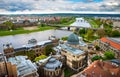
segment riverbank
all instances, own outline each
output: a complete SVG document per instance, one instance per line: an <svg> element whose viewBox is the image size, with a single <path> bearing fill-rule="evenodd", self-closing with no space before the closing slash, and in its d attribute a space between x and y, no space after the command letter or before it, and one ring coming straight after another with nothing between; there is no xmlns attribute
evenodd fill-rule
<svg viewBox="0 0 120 77"><path fill-rule="evenodd" d="M14 35L4 36L0 37L0 52L2 52L3 48L3 44L9 43L13 43L12 44L14 48L18 48L22 46L27 44L28 42L28 40L33 39L33 38L37 40L38 42L43 41L44 41L48 40L49 36L51 36L52 35L58 37L56 38L60 38L68 36L73 32L61 30L44 30L46 31L32 32L34 33L22 34Z"/></svg>
<svg viewBox="0 0 120 77"><path fill-rule="evenodd" d="M10 31L0 31L0 36L4 36L13 35L22 34L26 34L34 32L42 31L46 30L55 29L55 27L46 26L44 27L38 27L38 29L30 30L21 29Z"/></svg>

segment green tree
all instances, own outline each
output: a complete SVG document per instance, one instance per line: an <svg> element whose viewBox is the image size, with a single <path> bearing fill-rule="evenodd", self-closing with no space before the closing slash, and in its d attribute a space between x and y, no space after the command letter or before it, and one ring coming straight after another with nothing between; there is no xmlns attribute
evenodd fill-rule
<svg viewBox="0 0 120 77"><path fill-rule="evenodd" d="M53 48L52 50L53 45L47 45L45 48L44 54L47 55L48 55L52 52L54 52Z"/></svg>
<svg viewBox="0 0 120 77"><path fill-rule="evenodd" d="M102 59L102 57L97 55L95 56L91 59L93 61Z"/></svg>
<svg viewBox="0 0 120 77"><path fill-rule="evenodd" d="M65 40L69 39L67 38L69 37L63 37L60 39Z"/></svg>
<svg viewBox="0 0 120 77"><path fill-rule="evenodd" d="M115 54L114 53L110 51L106 51L104 54L106 60L115 59Z"/></svg>
<svg viewBox="0 0 120 77"><path fill-rule="evenodd" d="M120 37L120 32L117 30L115 30L111 32L111 37Z"/></svg>
<svg viewBox="0 0 120 77"><path fill-rule="evenodd" d="M100 47L97 45L95 46L96 50L100 50Z"/></svg>
<svg viewBox="0 0 120 77"><path fill-rule="evenodd" d="M98 29L96 32L97 34L100 38L106 36L106 33L104 29Z"/></svg>
<svg viewBox="0 0 120 77"><path fill-rule="evenodd" d="M85 28L81 28L83 29L79 29L79 35L82 35L83 36L86 32Z"/></svg>
<svg viewBox="0 0 120 77"><path fill-rule="evenodd" d="M13 30L14 28L14 24L12 22L8 21L7 21L2 24L5 24L7 27L8 25L9 30Z"/></svg>
<svg viewBox="0 0 120 77"><path fill-rule="evenodd" d="M89 29L88 28L86 35L86 39L88 40L92 40L94 36L94 34L93 30Z"/></svg>
<svg viewBox="0 0 120 77"><path fill-rule="evenodd" d="M40 56L35 58L34 61L36 62L42 59L44 59L48 57L44 55L42 55Z"/></svg>

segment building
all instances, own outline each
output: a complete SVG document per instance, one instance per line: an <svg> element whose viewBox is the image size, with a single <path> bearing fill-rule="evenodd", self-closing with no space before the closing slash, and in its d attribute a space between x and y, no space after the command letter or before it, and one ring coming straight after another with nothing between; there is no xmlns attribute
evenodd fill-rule
<svg viewBox="0 0 120 77"><path fill-rule="evenodd" d="M28 61L27 56L14 56L16 57L12 57L8 58L8 62L11 62L14 66L15 64L17 68L16 72L17 70L17 76L15 77L39 77L39 74L38 76L36 65L29 60Z"/></svg>
<svg viewBox="0 0 120 77"><path fill-rule="evenodd" d="M4 55L7 57L5 58L14 57L14 49L11 43L6 43L8 44L3 44L3 50L4 48L3 52L4 50Z"/></svg>
<svg viewBox="0 0 120 77"><path fill-rule="evenodd" d="M111 51L115 53L115 57L118 58L120 58L120 38L110 38L104 37L100 39L95 41L95 45L96 44L104 51Z"/></svg>
<svg viewBox="0 0 120 77"><path fill-rule="evenodd" d="M81 72L70 77L120 77L120 67L119 66L114 64L110 62L106 62L97 60L98 61L95 61L88 67Z"/></svg>
<svg viewBox="0 0 120 77"><path fill-rule="evenodd" d="M24 52L25 53L30 51L34 51L35 53L34 52L34 57L37 57L43 54L44 54L45 47L48 45L51 45L56 46L58 43L58 39L54 39L50 40L52 39L48 40L39 42L38 43L36 39L32 38L33 39L28 40L28 43L22 46L14 48L11 43L4 44L3 47L4 51L3 49L4 53L4 56L5 54L6 58L13 57L15 56L15 53L20 52Z"/></svg>
<svg viewBox="0 0 120 77"><path fill-rule="evenodd" d="M91 28L91 25L87 22L89 21L87 21L83 18L76 18L76 21L69 26L84 28Z"/></svg>
<svg viewBox="0 0 120 77"><path fill-rule="evenodd" d="M5 57L2 55L4 54L0 54L0 77L6 77L4 76L13 77L17 77L17 70L16 65L11 63L12 62L7 62L5 61Z"/></svg>
<svg viewBox="0 0 120 77"><path fill-rule="evenodd" d="M58 56L56 55L52 56L54 55L52 55L44 59L38 61L37 64L39 68L39 70L38 71L41 77L64 77L64 73L62 72L64 72L62 66L63 66L61 61L60 60L60 55L58 59ZM57 56L57 58L55 57L56 56Z"/></svg>
<svg viewBox="0 0 120 77"><path fill-rule="evenodd" d="M66 58L66 62L67 66L71 68L72 70L77 71L83 70L87 65L87 58L88 54L87 49L87 45L81 40L79 38L76 34L72 33L74 34L69 35L67 42L63 43L61 43L55 48L54 48L57 52L62 53L60 54Z"/></svg>

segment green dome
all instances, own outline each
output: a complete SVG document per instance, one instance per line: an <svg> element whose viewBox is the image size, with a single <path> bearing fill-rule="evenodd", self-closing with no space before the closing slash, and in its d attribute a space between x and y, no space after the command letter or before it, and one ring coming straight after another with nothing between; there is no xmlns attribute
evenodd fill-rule
<svg viewBox="0 0 120 77"><path fill-rule="evenodd" d="M79 44L79 39L77 35L73 33L70 35L69 36L67 42L69 44L73 44L74 45Z"/></svg>

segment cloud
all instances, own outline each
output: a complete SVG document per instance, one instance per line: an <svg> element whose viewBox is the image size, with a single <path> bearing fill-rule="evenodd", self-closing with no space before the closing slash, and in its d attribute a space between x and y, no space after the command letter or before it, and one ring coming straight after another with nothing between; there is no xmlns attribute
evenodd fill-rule
<svg viewBox="0 0 120 77"><path fill-rule="evenodd" d="M9 12L12 13L20 13L24 12L23 13L27 12L27 13L31 12L32 13L34 12L38 13L43 12L62 12L66 11L71 12L69 11L73 12L71 11L81 12L85 11L96 12L120 12L120 0L103 0L102 2L102 0L98 2L95 1L97 0L86 0L88 2L84 2L85 0L81 0L80 2L78 1L79 2L74 2L74 0L70 1L71 0L0 0L0 10L4 12L3 13Z"/></svg>

